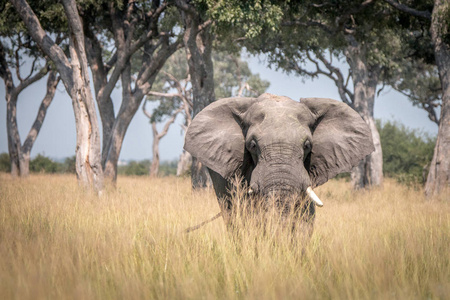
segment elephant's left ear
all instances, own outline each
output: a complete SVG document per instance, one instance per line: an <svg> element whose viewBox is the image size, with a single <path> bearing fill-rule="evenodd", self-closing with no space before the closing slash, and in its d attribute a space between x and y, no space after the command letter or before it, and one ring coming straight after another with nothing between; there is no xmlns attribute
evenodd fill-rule
<svg viewBox="0 0 450 300"><path fill-rule="evenodd" d="M370 129L366 122L361 118L359 114L346 104L333 99L319 98L303 98L299 102L308 107L314 117L314 121L310 126L312 134L313 144L310 158L306 162L306 166L311 178L313 186L321 185L338 174L344 172L350 172L353 167L358 164L360 160L375 150Z"/></svg>

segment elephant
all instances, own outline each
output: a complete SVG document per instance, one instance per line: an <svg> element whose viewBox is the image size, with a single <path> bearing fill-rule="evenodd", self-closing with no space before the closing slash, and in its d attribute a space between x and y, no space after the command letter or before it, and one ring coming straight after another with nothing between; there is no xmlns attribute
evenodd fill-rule
<svg viewBox="0 0 450 300"><path fill-rule="evenodd" d="M374 147L369 127L356 111L343 102L324 98L303 98L298 102L286 97L265 93L256 98L238 97L220 99L210 104L197 114L188 128L186 135L184 149L208 168L225 224L230 225L234 222L232 217L233 203L230 191L234 176L241 176L251 195L266 199L273 196L289 199L292 194L304 201L299 201L301 219L310 225L308 231L312 233L316 204L321 207L322 203L312 190L342 172L349 172L360 160L374 151Z"/></svg>

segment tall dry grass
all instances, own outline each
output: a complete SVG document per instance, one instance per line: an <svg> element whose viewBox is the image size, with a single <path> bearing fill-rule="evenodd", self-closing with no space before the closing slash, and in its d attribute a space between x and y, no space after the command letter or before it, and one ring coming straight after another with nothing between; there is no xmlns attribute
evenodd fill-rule
<svg viewBox="0 0 450 300"><path fill-rule="evenodd" d="M325 203L325 207L317 210L315 229L310 242L305 246L291 242L287 235L261 234L257 229L247 228L237 240L228 234L221 220L217 220L187 235L183 230L214 215L220 210L212 192L191 193L189 180L173 178L151 179L146 178L119 177L117 190L109 189L101 199L86 194L77 187L75 178L67 175L33 175L24 180L12 180L7 174L0 174L0 299L290 299L450 299L450 202L445 194L429 202L417 191L386 181L383 189L354 192L346 182L332 181L317 189L317 193Z"/></svg>

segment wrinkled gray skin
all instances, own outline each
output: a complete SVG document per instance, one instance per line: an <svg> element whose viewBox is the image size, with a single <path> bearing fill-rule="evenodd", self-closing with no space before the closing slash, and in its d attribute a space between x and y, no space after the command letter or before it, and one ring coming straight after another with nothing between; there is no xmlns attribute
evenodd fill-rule
<svg viewBox="0 0 450 300"><path fill-rule="evenodd" d="M302 99L298 102L286 97L269 94L264 94L256 98L231 98L221 99L208 106L195 117L187 131L185 145L186 150L208 167L225 221L229 226L232 221L230 217L233 206L229 192L232 179L237 175L242 175L246 184L257 194L267 198L272 195L287 197L291 195L303 195L308 186L316 187L341 172L347 172L374 149L369 128L359 115L346 104L332 99L312 98ZM312 232L315 210L314 203L307 199L301 202L302 213Z"/></svg>

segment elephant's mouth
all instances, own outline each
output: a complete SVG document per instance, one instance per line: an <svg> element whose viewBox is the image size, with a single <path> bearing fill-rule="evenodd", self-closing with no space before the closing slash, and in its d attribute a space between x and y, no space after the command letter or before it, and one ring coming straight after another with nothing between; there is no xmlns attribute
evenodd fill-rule
<svg viewBox="0 0 450 300"><path fill-rule="evenodd" d="M303 192L300 193L310 198L317 206L322 207L323 203L317 195L316 195L311 186L310 186ZM266 193L269 197L274 198L272 197L285 198L287 194L291 194L292 191L274 190L272 190L267 193ZM256 194L251 187L248 191L248 195L252 195Z"/></svg>

